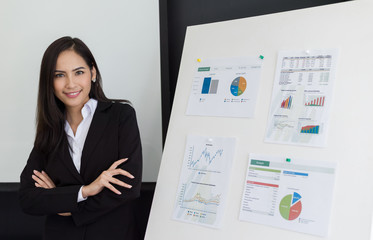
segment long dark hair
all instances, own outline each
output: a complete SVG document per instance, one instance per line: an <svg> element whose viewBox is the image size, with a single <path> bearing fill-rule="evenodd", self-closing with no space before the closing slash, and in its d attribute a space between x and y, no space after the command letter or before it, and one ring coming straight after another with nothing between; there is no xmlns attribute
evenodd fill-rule
<svg viewBox="0 0 373 240"><path fill-rule="evenodd" d="M48 156L55 154L57 149L66 141L67 141L64 129L65 121L65 115L64 117L65 108L64 104L54 95L53 88L53 84L57 59L60 53L66 50L72 50L83 58L92 71L93 66L96 70L96 81L91 83L91 89L88 97L104 102L112 101L105 96L102 87L102 81L99 69L95 60L91 52L84 42L77 38L72 38L67 36L58 39L51 44L45 51L41 64L38 95L36 124L37 123L36 135L34 144L35 148Z"/></svg>

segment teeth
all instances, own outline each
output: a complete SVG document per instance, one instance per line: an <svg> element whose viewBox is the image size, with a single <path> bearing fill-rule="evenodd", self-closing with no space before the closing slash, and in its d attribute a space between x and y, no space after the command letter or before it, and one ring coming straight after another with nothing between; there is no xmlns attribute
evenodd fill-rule
<svg viewBox="0 0 373 240"><path fill-rule="evenodd" d="M76 92L72 93L67 93L67 95L74 96L78 94L80 92Z"/></svg>

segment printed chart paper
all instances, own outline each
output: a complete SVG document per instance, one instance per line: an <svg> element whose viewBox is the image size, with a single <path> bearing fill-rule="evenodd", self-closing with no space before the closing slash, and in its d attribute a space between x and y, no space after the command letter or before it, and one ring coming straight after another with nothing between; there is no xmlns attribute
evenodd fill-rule
<svg viewBox="0 0 373 240"><path fill-rule="evenodd" d="M195 75L193 82L186 115L212 116L235 117L245 117L250 118L254 116L257 95L260 79L261 65L263 60L259 57L247 57L219 59L208 59L196 64Z"/></svg>
<svg viewBox="0 0 373 240"><path fill-rule="evenodd" d="M177 196L173 217L176 220L217 228L219 228L221 223L222 217L225 207L225 202L227 195L231 168L234 155L235 143L235 138L212 137L213 138L198 136L188 135L184 159L178 187Z"/></svg>
<svg viewBox="0 0 373 240"><path fill-rule="evenodd" d="M319 147L326 147L326 142L327 130L329 119L333 88L333 83L335 78L337 54L337 50L314 50L307 53L303 51L282 51L279 53L270 109L266 136L265 141L279 143Z"/></svg>
<svg viewBox="0 0 373 240"><path fill-rule="evenodd" d="M288 159L288 163L284 157L277 157L254 154L250 154L249 162L244 190L242 200L240 214L240 220L263 224L295 231L324 237L328 235L329 222L332 205L333 192L335 179L336 163L332 162L295 159Z"/></svg>

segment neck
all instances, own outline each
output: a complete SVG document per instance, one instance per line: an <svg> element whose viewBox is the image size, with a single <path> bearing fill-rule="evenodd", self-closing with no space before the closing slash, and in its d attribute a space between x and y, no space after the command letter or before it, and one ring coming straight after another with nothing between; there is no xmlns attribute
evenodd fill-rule
<svg viewBox="0 0 373 240"><path fill-rule="evenodd" d="M79 124L83 119L83 117L81 111L84 106L84 105L87 101L88 103L89 97L86 102L80 106L71 107L67 107L66 105L66 119L70 125L73 129L74 130L73 126L77 127ZM74 132L75 134L75 131Z"/></svg>
<svg viewBox="0 0 373 240"><path fill-rule="evenodd" d="M80 123L83 119L83 117L81 113L81 109L66 109L66 119L68 122L72 130L74 135L76 134L77 130L78 127Z"/></svg>
<svg viewBox="0 0 373 240"><path fill-rule="evenodd" d="M81 108L75 108L73 109L69 108L71 109L66 109L66 120L69 122L70 126L79 125L79 124L83 119L82 113L81 112Z"/></svg>

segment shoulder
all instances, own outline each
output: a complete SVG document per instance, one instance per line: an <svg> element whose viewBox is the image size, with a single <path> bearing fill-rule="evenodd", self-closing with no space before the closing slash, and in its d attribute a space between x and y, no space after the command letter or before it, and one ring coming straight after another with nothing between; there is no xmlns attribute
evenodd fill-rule
<svg viewBox="0 0 373 240"><path fill-rule="evenodd" d="M99 100L97 108L98 113L99 112L104 112L110 115L111 117L123 119L130 117L135 117L136 115L135 110L132 105L132 104L124 102L100 102Z"/></svg>
<svg viewBox="0 0 373 240"><path fill-rule="evenodd" d="M113 101L107 102L98 101L97 106L97 111L125 111L134 112L134 109L131 103L123 102L117 102Z"/></svg>
<svg viewBox="0 0 373 240"><path fill-rule="evenodd" d="M112 105L114 108L119 110L120 111L124 111L133 112L135 111L131 103L127 102L113 102Z"/></svg>
<svg viewBox="0 0 373 240"><path fill-rule="evenodd" d="M131 104L130 103L122 102L113 102L111 108L112 106L112 111L116 112L115 113L119 114L121 118L125 117L125 118L129 116L135 116L135 110Z"/></svg>

